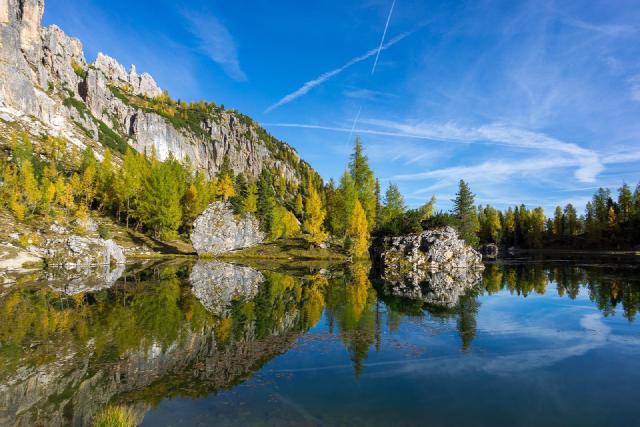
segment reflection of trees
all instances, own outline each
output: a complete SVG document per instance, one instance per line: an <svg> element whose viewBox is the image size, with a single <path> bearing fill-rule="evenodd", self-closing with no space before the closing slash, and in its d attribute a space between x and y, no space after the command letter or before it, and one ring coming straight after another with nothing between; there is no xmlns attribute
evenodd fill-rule
<svg viewBox="0 0 640 427"><path fill-rule="evenodd" d="M273 357L289 349L299 334L317 322L322 312L325 279L318 277L308 280L277 273L267 273L265 282L254 299L233 301L231 310L207 310L195 296L187 279L190 269L184 266L157 268L126 277L127 284L120 282L113 288L70 296L42 287L37 288L17 287L0 300L0 384L12 384L0 389L0 400L6 404L0 411L0 424L13 419L17 425L33 425L36 419L48 425L88 424L93 413L108 403L143 404L142 408L171 396L201 396L237 384ZM215 313L230 313L222 317Z"/></svg>
<svg viewBox="0 0 640 427"><path fill-rule="evenodd" d="M367 356L371 346L376 342L380 319L375 291L372 287L368 277L369 269L368 264L354 264L341 280L337 278L328 289L326 300L326 305L327 316L332 329L337 327L339 335L347 348L354 363L354 368L357 376L361 372L363 363Z"/></svg>
<svg viewBox="0 0 640 427"><path fill-rule="evenodd" d="M590 298L602 313L606 316L614 315L616 307L621 304L623 308L623 315L630 321L634 320L640 307L640 284L637 279L637 271L633 269L628 269L618 266L596 266L584 268L566 264L555 265L547 269L541 265L521 264L511 265L507 264L493 264L486 267L484 274L484 291L489 294L493 294L502 290L507 290L514 294L526 296L532 293L545 294L549 282L554 282L559 296L576 299L581 289L585 289L588 293Z"/></svg>

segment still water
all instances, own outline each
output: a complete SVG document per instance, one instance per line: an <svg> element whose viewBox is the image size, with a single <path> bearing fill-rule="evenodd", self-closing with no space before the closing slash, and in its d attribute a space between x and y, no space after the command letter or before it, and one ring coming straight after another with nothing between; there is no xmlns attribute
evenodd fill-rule
<svg viewBox="0 0 640 427"><path fill-rule="evenodd" d="M637 263L625 265L549 261L489 264L477 285L446 301L428 302L385 294L385 285L371 279L367 265L341 266L247 267L213 262L144 264L91 281L88 277L29 276L8 288L0 288L0 425L90 425L93 415L108 404L129 407L143 426L253 425L508 426L640 426L640 322L640 271Z"/></svg>

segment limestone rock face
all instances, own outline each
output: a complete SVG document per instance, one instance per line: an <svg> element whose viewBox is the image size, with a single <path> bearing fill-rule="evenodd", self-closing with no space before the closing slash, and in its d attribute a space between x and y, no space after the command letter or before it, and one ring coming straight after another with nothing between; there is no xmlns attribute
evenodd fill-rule
<svg viewBox="0 0 640 427"><path fill-rule="evenodd" d="M48 266L61 266L69 269L74 268L88 268L92 266L98 266L121 265L125 264L126 259L122 249L112 240L107 240L96 238L89 238L72 235L72 236L53 239L48 240L42 249L32 248L32 251L40 253L46 259Z"/></svg>
<svg viewBox="0 0 640 427"><path fill-rule="evenodd" d="M215 314L225 316L230 314L231 303L235 300L248 301L257 295L259 286L266 278L258 271L253 268L220 262L208 262L200 261L194 265L189 278L194 294L200 301L206 309Z"/></svg>
<svg viewBox="0 0 640 427"><path fill-rule="evenodd" d="M231 204L223 202L214 202L195 220L190 238L194 248L199 255L208 254L216 254L249 247L261 243L266 236L259 228L259 222L252 214L246 214L239 218L234 215Z"/></svg>
<svg viewBox="0 0 640 427"><path fill-rule="evenodd" d="M33 135L47 134L64 137L82 150L86 146L93 146L99 159L104 148L100 144L100 127L109 127L137 151L150 153L154 149L159 160L164 160L171 155L181 161L188 157L195 168L213 177L219 171L226 158L234 174L243 173L246 177L256 179L266 167L279 171L289 183L297 185L308 167L291 147L273 138L242 114L216 107L196 118L190 118L188 127L140 105L148 99L161 95L162 91L152 76L146 73L139 73L133 65L128 72L116 59L100 53L93 64L87 63L80 40L67 36L58 26L42 27L41 20L44 10L44 0L1 0L0 5L0 119L9 122L17 122Z"/></svg>

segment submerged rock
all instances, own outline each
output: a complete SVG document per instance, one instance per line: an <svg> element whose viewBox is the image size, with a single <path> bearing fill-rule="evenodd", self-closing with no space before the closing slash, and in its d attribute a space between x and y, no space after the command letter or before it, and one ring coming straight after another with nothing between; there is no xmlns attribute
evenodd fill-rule
<svg viewBox="0 0 640 427"><path fill-rule="evenodd" d="M207 310L218 315L229 315L232 302L236 300L241 301L248 301L257 295L259 286L266 279L261 273L253 268L220 262L206 262L200 261L194 265L189 278L194 294Z"/></svg>
<svg viewBox="0 0 640 427"><path fill-rule="evenodd" d="M93 266L98 266L121 265L125 264L126 259L121 247L112 240L106 240L98 238L90 238L73 235L72 236L47 240L43 248L31 248L43 256L49 266L61 266L67 268L85 268Z"/></svg>
<svg viewBox="0 0 640 427"><path fill-rule="evenodd" d="M234 215L232 207L228 202L214 202L195 220L193 230L190 237L194 248L199 255L208 254L216 254L249 247L260 243L264 240L265 234L259 230L259 223L256 217L250 214L246 214L238 218Z"/></svg>
<svg viewBox="0 0 640 427"><path fill-rule="evenodd" d="M492 243L482 245L481 250L482 254L485 259L490 259L494 260L498 258L499 252L499 248L496 244Z"/></svg>

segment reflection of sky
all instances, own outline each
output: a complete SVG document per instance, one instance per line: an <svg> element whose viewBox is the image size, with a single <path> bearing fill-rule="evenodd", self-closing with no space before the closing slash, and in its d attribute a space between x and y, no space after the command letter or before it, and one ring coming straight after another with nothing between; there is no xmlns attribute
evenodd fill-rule
<svg viewBox="0 0 640 427"><path fill-rule="evenodd" d="M272 360L250 380L227 393L200 402L216 413L221 425L232 425L236 422L264 424L267 419L279 424L293 418L308 425L340 424L340 420L360 420L361 424L434 425L524 425L529 426L600 425L640 425L640 411L633 399L640 376L640 324L628 322L618 310L615 316L604 317L584 291L575 299L559 296L553 284L549 284L545 295L532 294L525 298L505 291L479 297L479 308L476 318L476 334L468 351L463 352L455 315L445 320L429 316L411 317L402 315L398 329L391 331L388 326L389 310L380 304L381 345L379 352L372 341L360 375L355 375L354 366L338 324L334 323L331 334L326 315L305 335L292 350ZM173 403L164 402L144 420L152 421L168 411L198 412L195 404L181 400ZM231 409L240 402L252 405L252 409Z"/></svg>

